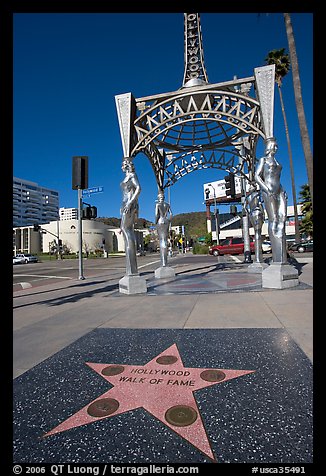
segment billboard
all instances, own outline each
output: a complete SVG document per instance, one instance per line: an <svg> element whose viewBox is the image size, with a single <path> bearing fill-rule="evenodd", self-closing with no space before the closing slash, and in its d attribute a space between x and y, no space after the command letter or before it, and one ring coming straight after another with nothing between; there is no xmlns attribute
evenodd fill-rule
<svg viewBox="0 0 326 476"><path fill-rule="evenodd" d="M222 198L227 200L231 197L226 196L225 187L225 179L216 181L203 184L204 201L211 200L215 199L221 201ZM236 195L241 195L241 178L236 176L235 177L235 189Z"/></svg>

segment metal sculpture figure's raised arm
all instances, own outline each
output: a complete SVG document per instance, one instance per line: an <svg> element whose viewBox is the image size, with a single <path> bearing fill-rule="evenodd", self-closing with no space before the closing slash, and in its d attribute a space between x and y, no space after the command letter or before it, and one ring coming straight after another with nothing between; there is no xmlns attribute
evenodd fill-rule
<svg viewBox="0 0 326 476"><path fill-rule="evenodd" d="M253 229L254 227L255 237L255 263L262 263L263 261L261 245L262 238L261 237L262 226L264 222L264 211L261 200L260 191L253 185L251 185L248 193L245 198L245 206L248 212Z"/></svg>
<svg viewBox="0 0 326 476"><path fill-rule="evenodd" d="M138 275L136 252L136 238L134 229L134 225L138 217L138 199L141 189L132 161L128 158L124 158L122 165L122 169L125 174L125 178L120 184L123 196L121 210L121 230L125 241L126 263L126 275Z"/></svg>
<svg viewBox="0 0 326 476"><path fill-rule="evenodd" d="M266 210L268 217L268 228L272 249L272 259L274 263L279 263L283 264L287 263L287 256L285 232L285 225L287 210L287 196L281 185L280 180L282 166L277 161L274 156L277 150L276 139L272 137L265 140L265 156L260 159L255 175L256 182L260 187Z"/></svg>
<svg viewBox="0 0 326 476"><path fill-rule="evenodd" d="M172 216L172 212L169 203L165 202L164 197L164 192L160 191L158 194L158 199L156 203L155 212L155 222L158 235L159 239L160 250L161 266L166 268L168 260L168 240L170 224Z"/></svg>

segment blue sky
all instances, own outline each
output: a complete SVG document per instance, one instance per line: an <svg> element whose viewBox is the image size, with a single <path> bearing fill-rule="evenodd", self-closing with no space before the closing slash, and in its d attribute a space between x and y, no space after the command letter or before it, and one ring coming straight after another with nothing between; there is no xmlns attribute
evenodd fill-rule
<svg viewBox="0 0 326 476"><path fill-rule="evenodd" d="M89 187L103 186L104 192L84 200L98 207L98 216L120 216L121 193L119 184L123 178L121 163L123 153L115 104L115 95L131 92L135 98L179 89L182 85L184 67L183 58L183 13L15 13L14 18L14 59L13 168L14 176L36 182L59 192L61 207L77 207L77 192L71 187L72 156L83 155L89 156ZM210 83L232 80L235 74L239 78L252 76L255 67L264 65L264 60L270 49L288 48L282 13L206 13L201 13L201 20L205 65ZM291 13L298 57L304 106L312 147L313 121L313 13ZM225 171L210 169L191 173L171 187L171 206L174 214L205 210L203 203L203 183L223 179ZM306 166L300 136L294 97L291 71L283 81L283 93L291 141L297 194L307 181ZM141 217L153 220L157 189L153 171L147 158L140 153L134 160L142 191L139 200ZM277 88L275 88L274 132L279 146L277 158L283 166L282 183L289 196L289 205L293 204L287 146Z"/></svg>

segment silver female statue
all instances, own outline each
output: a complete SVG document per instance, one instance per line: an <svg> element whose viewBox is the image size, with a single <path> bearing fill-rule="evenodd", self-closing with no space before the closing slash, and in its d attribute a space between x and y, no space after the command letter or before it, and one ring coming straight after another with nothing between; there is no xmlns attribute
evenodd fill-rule
<svg viewBox="0 0 326 476"><path fill-rule="evenodd" d="M138 199L141 189L132 161L128 158L124 158L122 165L122 170L125 174L125 178L120 184L122 192L121 220L121 230L125 241L126 261L126 275L137 275L138 273L136 254L136 238L134 229L134 225L138 217Z"/></svg>
<svg viewBox="0 0 326 476"><path fill-rule="evenodd" d="M268 138L265 142L265 156L260 159L255 175L256 182L260 187L266 210L268 217L268 230L272 248L272 259L274 263L279 263L283 264L287 263L287 256L285 232L285 224L287 212L287 196L280 183L280 178L282 167L274 157L277 150L277 146L275 138Z"/></svg>
<svg viewBox="0 0 326 476"><path fill-rule="evenodd" d="M161 264L162 268L167 266L168 256L168 240L170 224L172 216L172 212L169 203L165 202L164 197L164 191L159 191L155 209L155 220L156 228L158 233L160 248Z"/></svg>
<svg viewBox="0 0 326 476"><path fill-rule="evenodd" d="M251 185L245 199L245 206L249 214L251 223L255 233L255 262L260 263L263 261L261 245L262 238L261 237L262 226L264 222L264 211L261 200L260 193L257 189L255 185Z"/></svg>

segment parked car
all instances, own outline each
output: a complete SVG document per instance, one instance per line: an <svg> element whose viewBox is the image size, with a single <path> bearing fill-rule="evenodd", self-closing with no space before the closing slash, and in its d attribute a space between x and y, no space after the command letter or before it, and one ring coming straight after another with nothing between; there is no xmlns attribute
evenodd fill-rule
<svg viewBox="0 0 326 476"><path fill-rule="evenodd" d="M13 265L17 264L21 264L25 263L24 259L20 257L14 256L13 259Z"/></svg>
<svg viewBox="0 0 326 476"><path fill-rule="evenodd" d="M300 253L306 252L309 251L313 251L313 240L308 240L298 243L294 243L290 245L288 249L292 251L296 251Z"/></svg>
<svg viewBox="0 0 326 476"><path fill-rule="evenodd" d="M14 257L19 258L21 258L23 261L23 263L36 262L38 262L38 258L35 256L31 254L27 253L28 254L18 254Z"/></svg>
<svg viewBox="0 0 326 476"><path fill-rule="evenodd" d="M230 255L239 254L244 254L244 243L243 238L239 237L234 237L232 238L228 238L224 240L218 245L214 245L209 248L209 254L216 256L227 254L232 254ZM251 253L254 253L254 240L250 237L250 249Z"/></svg>
<svg viewBox="0 0 326 476"><path fill-rule="evenodd" d="M267 240L264 240L262 243L262 252L264 253L268 253L272 251L271 242Z"/></svg>

